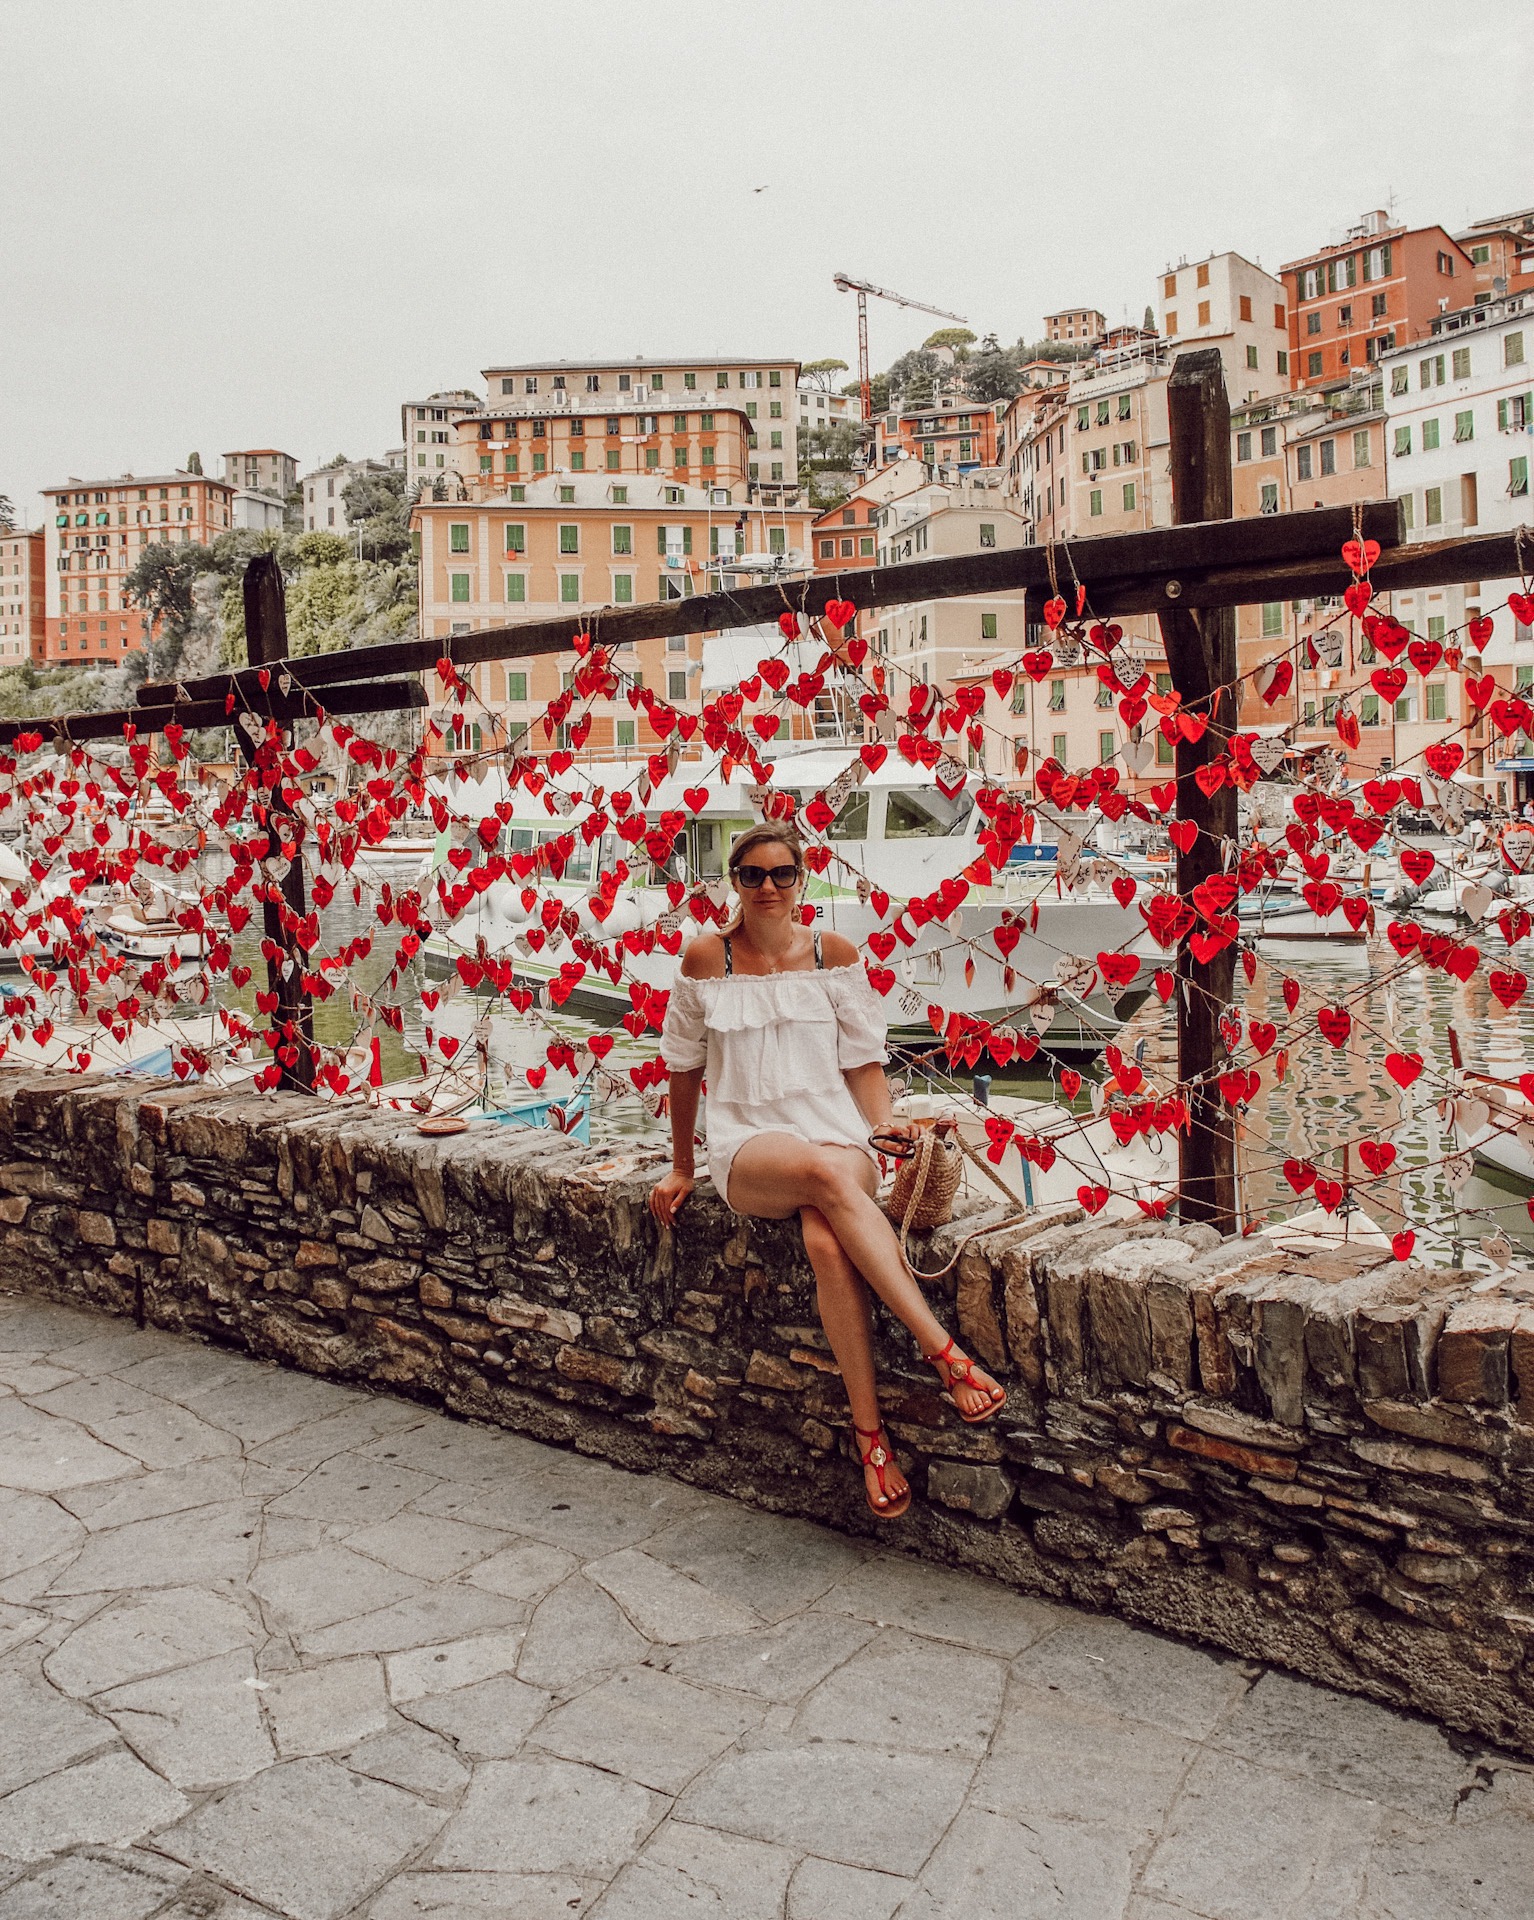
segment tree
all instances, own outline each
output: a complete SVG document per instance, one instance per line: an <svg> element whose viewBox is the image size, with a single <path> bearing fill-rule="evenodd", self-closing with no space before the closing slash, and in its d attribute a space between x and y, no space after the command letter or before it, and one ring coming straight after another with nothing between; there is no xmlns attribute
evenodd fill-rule
<svg viewBox="0 0 1534 1920"><path fill-rule="evenodd" d="M935 354L923 348L903 354L888 368L887 377L889 400L899 406L919 406L931 403L939 364Z"/></svg>
<svg viewBox="0 0 1534 1920"><path fill-rule="evenodd" d="M405 474L392 469L382 472L356 473L342 490L348 522L358 536L362 557L398 562L411 552L411 542Z"/></svg>
<svg viewBox="0 0 1534 1920"><path fill-rule="evenodd" d="M831 389L831 381L830 376L836 372L848 371L848 362L835 358L825 358L801 365L801 375L813 381L818 388L828 393Z"/></svg>
<svg viewBox="0 0 1534 1920"><path fill-rule="evenodd" d="M926 349L948 347L957 355L975 343L977 337L970 329L960 326L951 326L932 332L923 344Z"/></svg>
<svg viewBox="0 0 1534 1920"><path fill-rule="evenodd" d="M870 376L870 404L872 412L876 414L887 411L891 403L890 376L884 371ZM850 397L861 397L861 383L855 381L844 386L840 392Z"/></svg>
<svg viewBox="0 0 1534 1920"><path fill-rule="evenodd" d="M205 546L157 544L145 549L124 585L128 600L149 614L151 634L168 642L177 657L196 614L195 587L199 576L215 568L213 550Z"/></svg>
<svg viewBox="0 0 1534 1920"><path fill-rule="evenodd" d="M0 531L11 532L15 530L14 508L9 496L0 493Z"/></svg>
<svg viewBox="0 0 1534 1920"><path fill-rule="evenodd" d="M199 454L195 451L188 456L184 471L200 476L204 473Z"/></svg>
<svg viewBox="0 0 1534 1920"><path fill-rule="evenodd" d="M977 351L966 360L964 368L965 389L969 398L986 405L1013 398L1021 389L1021 356L1018 347L1003 348L994 333L987 335Z"/></svg>
<svg viewBox="0 0 1534 1920"><path fill-rule="evenodd" d="M1152 333L1156 332L1155 317L1153 309L1148 303L1144 309L1143 328L1145 332Z"/></svg>

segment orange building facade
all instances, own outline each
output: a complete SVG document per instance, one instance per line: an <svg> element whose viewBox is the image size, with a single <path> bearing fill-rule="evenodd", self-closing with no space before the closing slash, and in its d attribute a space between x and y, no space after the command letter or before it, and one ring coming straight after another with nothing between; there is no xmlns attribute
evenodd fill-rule
<svg viewBox="0 0 1534 1920"><path fill-rule="evenodd" d="M128 652L143 647L148 639L146 615L127 603L126 582L147 547L157 544L209 544L230 529L233 486L200 474L179 472L144 478L126 474L107 481L84 482L72 477L66 484L42 489L50 507L46 528L46 617L42 659L47 665L118 664Z"/></svg>
<svg viewBox="0 0 1534 1920"><path fill-rule="evenodd" d="M732 502L748 498L755 428L739 405L661 412L615 405L611 412L568 411L535 404L506 411L493 408L479 416L461 418L455 425L458 473L472 498L490 498L512 484L538 481L551 474L649 477L687 485L727 489Z"/></svg>
<svg viewBox="0 0 1534 1920"><path fill-rule="evenodd" d="M436 639L521 621L569 617L572 637L603 611L801 574L808 569L811 513L728 501L722 491L653 477L615 478L587 472L518 483L481 500L418 501L411 520L420 548L420 632ZM583 751L597 758L654 748L660 737L626 696L627 687L651 689L670 704L691 712L701 708L702 634L646 640L614 657L625 684L617 700L596 702ZM514 740L540 717L580 662L574 651L468 669L475 700L464 710L472 743L486 749ZM441 724L453 711L434 682L433 717Z"/></svg>
<svg viewBox="0 0 1534 1920"><path fill-rule="evenodd" d="M43 530L0 529L0 666L42 661L45 654L46 614L46 545Z"/></svg>
<svg viewBox="0 0 1534 1920"><path fill-rule="evenodd" d="M878 461L882 464L906 457L921 460L927 467L957 467L960 471L996 465L998 416L1005 408L968 401L954 401L877 416L875 435Z"/></svg>
<svg viewBox="0 0 1534 1920"><path fill-rule="evenodd" d="M1477 268L1466 249L1439 225L1415 229L1390 226L1383 211L1368 216L1345 240L1286 264L1279 270L1288 292L1291 382L1295 389L1336 384L1369 367L1381 352L1424 336L1444 306L1464 305L1474 290Z"/></svg>

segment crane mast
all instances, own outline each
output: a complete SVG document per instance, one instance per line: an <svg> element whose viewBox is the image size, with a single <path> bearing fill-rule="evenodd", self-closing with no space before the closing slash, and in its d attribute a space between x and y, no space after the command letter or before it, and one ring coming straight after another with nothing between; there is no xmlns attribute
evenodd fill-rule
<svg viewBox="0 0 1534 1920"><path fill-rule="evenodd" d="M832 279L837 290L855 292L857 296L859 369L859 381L864 437L872 437L871 385L867 325L867 300L870 295L901 307L949 319L963 325L968 325L965 317L837 272Z"/></svg>

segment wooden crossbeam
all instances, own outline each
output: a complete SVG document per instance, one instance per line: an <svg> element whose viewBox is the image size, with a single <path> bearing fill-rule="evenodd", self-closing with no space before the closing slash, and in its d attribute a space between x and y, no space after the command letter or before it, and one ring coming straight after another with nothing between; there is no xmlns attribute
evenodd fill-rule
<svg viewBox="0 0 1534 1920"><path fill-rule="evenodd" d="M817 618L831 601L847 600L862 610L923 600L1030 590L1047 597L1057 584L1073 607L1075 582L1086 583L1097 611L1161 611L1166 579L1195 580L1218 569L1310 565L1339 593L1352 577L1340 558L1340 547L1355 532L1353 509L1334 508L1105 536L1052 546L1032 546L784 581L778 584L587 613L578 621L604 647L614 648L642 640L774 623L784 611ZM567 617L498 627L441 639L396 642L282 661L282 668L297 684L314 689L390 674L426 672L443 656L460 666L568 651L577 620ZM249 669L186 682L145 684L138 697L144 705L248 696L255 676ZM1399 546L1404 530L1399 502L1378 500L1358 509L1364 535L1388 549ZM1138 595L1145 603L1131 609L1126 601Z"/></svg>
<svg viewBox="0 0 1534 1920"><path fill-rule="evenodd" d="M122 738L124 726L132 725L141 738L174 723L190 730L237 724L241 711L252 711L285 725L314 714L318 705L329 715L345 717L426 707L427 695L418 680L387 680L326 688L322 698L297 688L284 694L274 686L264 692L252 683L252 706L228 709L225 696L178 703L163 702L130 708L87 712L53 718L0 721L0 744L12 745L21 734L41 733L47 740L69 742Z"/></svg>

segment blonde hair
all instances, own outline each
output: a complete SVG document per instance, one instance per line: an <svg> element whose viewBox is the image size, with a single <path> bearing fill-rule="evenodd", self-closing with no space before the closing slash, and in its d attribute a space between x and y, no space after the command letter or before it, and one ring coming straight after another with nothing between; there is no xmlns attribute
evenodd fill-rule
<svg viewBox="0 0 1534 1920"><path fill-rule="evenodd" d="M755 825L738 835L731 846L727 861L727 871L732 881L736 880L739 867L754 849L769 844L780 844L788 849L801 876L804 870L804 842L798 830L790 820L776 822L768 821ZM723 938L738 930L743 922L743 903L738 890L734 910L720 932Z"/></svg>

